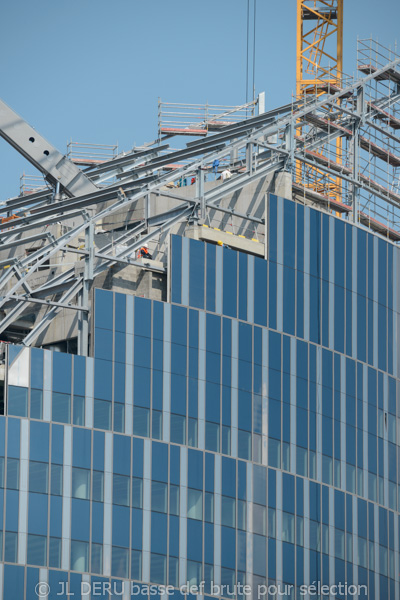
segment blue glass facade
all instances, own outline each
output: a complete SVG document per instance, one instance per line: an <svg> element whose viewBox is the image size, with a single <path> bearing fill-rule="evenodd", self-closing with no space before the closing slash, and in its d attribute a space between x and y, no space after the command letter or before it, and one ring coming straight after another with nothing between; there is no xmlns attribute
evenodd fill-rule
<svg viewBox="0 0 400 600"><path fill-rule="evenodd" d="M36 598L35 585L47 581L55 598L64 580L77 598L83 597L80 583L113 582L115 596L124 589L125 599L138 594L122 587L124 581L179 586L204 582L203 596L212 593L211 585L224 586L223 598L239 583L251 585L255 597L271 598L274 584L286 585L286 598L309 597L301 591L309 584L366 586L369 592L355 595L376 600L399 599L399 489L397 423L399 384L397 337L399 310L397 247L343 220L271 195L268 204L268 260L178 236L171 236L170 303L99 290L95 294L93 358L10 346L7 371L7 415L0 420L0 484L1 554L0 585L5 599ZM271 586L269 595L259 586ZM330 597L351 597L339 592Z"/></svg>

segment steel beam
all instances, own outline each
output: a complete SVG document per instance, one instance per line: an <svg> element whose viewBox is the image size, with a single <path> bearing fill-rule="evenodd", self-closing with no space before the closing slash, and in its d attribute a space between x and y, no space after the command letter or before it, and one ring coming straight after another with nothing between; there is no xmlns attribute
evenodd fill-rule
<svg viewBox="0 0 400 600"><path fill-rule="evenodd" d="M16 239L7 243L3 243L0 239L0 251L4 251L13 247L29 244L35 241L40 240L49 240L51 234L47 232L36 234L35 235L29 236L25 238ZM19 230L18 233L19 235Z"/></svg>
<svg viewBox="0 0 400 600"><path fill-rule="evenodd" d="M31 296L28 298L24 296L13 295L9 297L18 303L22 302L26 304L34 303L48 306L53 306L66 309L70 309L75 310L79 312L88 313L89 309L87 305L77 305L69 303L58 302L50 300L46 300L37 298Z"/></svg>
<svg viewBox="0 0 400 600"><path fill-rule="evenodd" d="M207 192L205 196L208 207L212 207L216 202L229 194L231 194L249 184L275 171L280 170L284 167L284 160L278 160L274 163L271 163L261 167L250 176L246 173L237 177L229 179L217 188Z"/></svg>
<svg viewBox="0 0 400 600"><path fill-rule="evenodd" d="M42 319L30 332L23 341L24 346L30 346L35 341L42 331L43 331L47 328L51 321L62 308L62 304L68 303L68 300L74 297L80 291L82 284L81 278L74 283L69 290L64 293L58 305L51 308L51 309ZM0 333L2 330L2 325L0 322Z"/></svg>
<svg viewBox="0 0 400 600"><path fill-rule="evenodd" d="M75 164L57 150L34 129L29 125L14 111L0 99L0 135L42 173L51 184L55 185L59 182L67 194L72 197L81 194L95 191L96 187Z"/></svg>

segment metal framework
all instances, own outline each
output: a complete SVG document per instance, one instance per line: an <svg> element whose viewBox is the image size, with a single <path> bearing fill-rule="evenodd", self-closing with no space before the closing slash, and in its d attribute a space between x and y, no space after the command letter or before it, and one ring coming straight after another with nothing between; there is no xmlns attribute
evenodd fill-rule
<svg viewBox="0 0 400 600"><path fill-rule="evenodd" d="M136 251L145 242L160 244L173 227L191 222L212 224L216 214L223 214L227 230L230 217L243 220L264 240L265 214L258 214L250 207L246 214L240 213L233 199L228 208L220 203L227 197L270 174L285 172L292 177L294 198L300 202L312 204L329 211L340 212L344 218L371 228L396 243L400 240L400 57L367 40L359 42L359 76L328 96L310 96L260 115L222 128L218 133L187 143L185 149L173 151L166 146L154 143L82 170L49 146L48 162L41 160L41 155L27 152L32 129L18 116L18 135L11 136L7 115L16 122L15 113L0 109L0 134L40 169L52 186L5 202L1 208L5 217L11 214L16 218L0 223L0 335L36 305L42 305L41 316L21 340L27 346L33 344L61 309L74 310L79 316L79 352L86 355L88 346L88 298L93 279L114 265L143 265L136 257ZM326 189L315 179L320 172L339 182L340 202L331 197L328 180ZM112 234L101 247L94 245L95 234L115 219ZM216 160L220 171L228 165L233 175L230 179L214 184ZM195 183L185 197L172 188L176 183L195 178ZM54 261L57 256L59 261L52 276L41 281L36 274ZM121 225L121 217L139 206L144 206L139 218ZM84 267L77 269L75 264L67 264L63 256L82 258ZM337 160L337 140L343 144L342 161ZM164 273L164 267L153 265L146 268ZM58 224L59 231L57 235L49 228L49 224ZM34 243L33 250L27 254L22 248ZM174 208L168 208L167 202L175 199Z"/></svg>

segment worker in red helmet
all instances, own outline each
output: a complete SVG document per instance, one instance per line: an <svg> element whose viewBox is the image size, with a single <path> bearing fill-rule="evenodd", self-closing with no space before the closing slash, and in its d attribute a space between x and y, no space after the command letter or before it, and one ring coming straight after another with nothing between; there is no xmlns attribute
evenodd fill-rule
<svg viewBox="0 0 400 600"><path fill-rule="evenodd" d="M152 255L149 252L147 243L146 243L140 248L139 253L139 257L147 258L148 259L152 259Z"/></svg>

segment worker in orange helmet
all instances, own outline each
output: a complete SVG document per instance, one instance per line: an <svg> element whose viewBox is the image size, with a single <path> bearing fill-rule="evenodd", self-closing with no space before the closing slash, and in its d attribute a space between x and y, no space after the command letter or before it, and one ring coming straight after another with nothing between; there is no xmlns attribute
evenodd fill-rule
<svg viewBox="0 0 400 600"><path fill-rule="evenodd" d="M139 257L147 258L148 259L152 259L152 255L149 252L147 243L146 243L140 248L139 253Z"/></svg>

